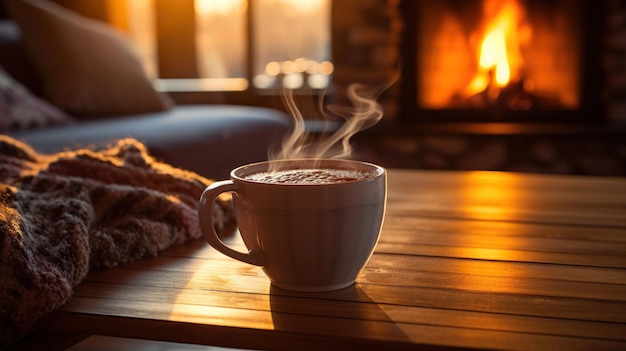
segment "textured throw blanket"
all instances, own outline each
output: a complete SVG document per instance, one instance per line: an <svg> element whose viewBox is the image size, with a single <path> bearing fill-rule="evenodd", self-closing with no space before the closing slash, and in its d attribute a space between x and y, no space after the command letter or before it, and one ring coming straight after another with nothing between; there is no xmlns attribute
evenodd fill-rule
<svg viewBox="0 0 626 351"><path fill-rule="evenodd" d="M152 158L140 142L130 139L120 140L116 146L100 151L83 150L47 155L38 154L27 145L0 134L0 348L7 348L28 332L37 319L59 307L71 297L73 289L91 269L114 266L148 256L153 256L165 248L201 236L197 213L199 196L211 181L196 174L171 167ZM219 199L213 210L218 227L223 227L233 219L231 203Z"/></svg>

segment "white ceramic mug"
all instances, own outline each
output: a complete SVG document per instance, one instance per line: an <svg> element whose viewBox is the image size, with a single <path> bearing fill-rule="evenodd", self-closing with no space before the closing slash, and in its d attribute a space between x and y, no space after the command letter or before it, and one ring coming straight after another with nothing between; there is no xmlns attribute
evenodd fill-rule
<svg viewBox="0 0 626 351"><path fill-rule="evenodd" d="M261 266L273 285L283 289L310 292L336 290L352 285L358 274L368 261L378 241L383 221L386 203L386 170L380 166L358 161L326 159L318 160L296 160L268 161L242 166L230 172L230 180L216 182L206 188L201 197L199 213L202 231L209 244L220 252L235 259L251 264ZM372 174L369 178L329 184L285 184L267 183L244 179L248 175L268 171L270 166L282 169L297 169L320 168L365 171ZM222 192L232 192L236 219L240 234L249 252L240 252L225 245L216 233L211 212L214 201Z"/></svg>

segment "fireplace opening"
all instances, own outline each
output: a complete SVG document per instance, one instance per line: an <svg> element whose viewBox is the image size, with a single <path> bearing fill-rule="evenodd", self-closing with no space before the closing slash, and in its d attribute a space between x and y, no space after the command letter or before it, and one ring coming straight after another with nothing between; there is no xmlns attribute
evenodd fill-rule
<svg viewBox="0 0 626 351"><path fill-rule="evenodd" d="M437 1L420 0L400 2L405 27L402 42L402 67L401 118L414 122L448 122L453 121L476 122L491 121L506 122L600 122L604 119L600 101L602 92L599 59L601 47L602 7L585 0L572 1L566 0L447 0Z"/></svg>

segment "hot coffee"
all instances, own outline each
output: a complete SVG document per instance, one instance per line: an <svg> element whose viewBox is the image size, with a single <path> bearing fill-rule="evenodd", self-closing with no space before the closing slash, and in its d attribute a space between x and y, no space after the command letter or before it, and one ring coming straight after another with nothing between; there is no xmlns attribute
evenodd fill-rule
<svg viewBox="0 0 626 351"><path fill-rule="evenodd" d="M364 179L372 177L376 175L376 173L364 171L335 169L293 169L271 172L264 172L247 175L244 179L260 182L276 184L325 184L340 183Z"/></svg>
<svg viewBox="0 0 626 351"><path fill-rule="evenodd" d="M355 283L358 274L368 261L378 241L385 211L386 193L386 171L380 166L358 161L327 159L297 159L254 163L236 168L230 173L230 179L211 183L201 195L199 215L202 230L208 243L220 252L237 260L262 267L272 284L282 289L311 292L337 290ZM215 225L211 210L218 196L226 192L231 192L238 229L247 250L235 250L224 243L215 230Z"/></svg>

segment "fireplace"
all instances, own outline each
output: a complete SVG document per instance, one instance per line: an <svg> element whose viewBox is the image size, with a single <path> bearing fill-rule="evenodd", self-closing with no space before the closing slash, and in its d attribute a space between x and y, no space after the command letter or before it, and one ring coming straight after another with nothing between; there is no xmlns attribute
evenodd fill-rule
<svg viewBox="0 0 626 351"><path fill-rule="evenodd" d="M351 13L334 21L333 50L336 67L333 84L340 87L350 81L379 83L388 79L401 67L400 79L380 99L385 115L381 122L355 136L356 158L389 167L446 170L479 170L592 175L626 175L626 63L626 3L618 1L560 0L518 0L514 25L517 45L523 65L511 64L509 82L496 82L497 69L490 65L480 66L480 50L488 29L498 27L484 15L498 12L494 8L486 12L484 0L379 0L358 6L360 17L349 11L334 11L338 14ZM358 33L379 33L364 45L357 46L342 38L362 38ZM476 77L483 79L482 90L468 89ZM487 3L505 5L506 0ZM333 4L348 6L345 0ZM369 24L366 28L358 27L363 23Z"/></svg>
<svg viewBox="0 0 626 351"><path fill-rule="evenodd" d="M600 70L601 34L603 23L601 2L560 0L547 1L537 0L406 0L399 3L404 25L401 48L402 75L399 118L412 122L541 122L560 123L601 122L605 118L601 104L602 84Z"/></svg>

